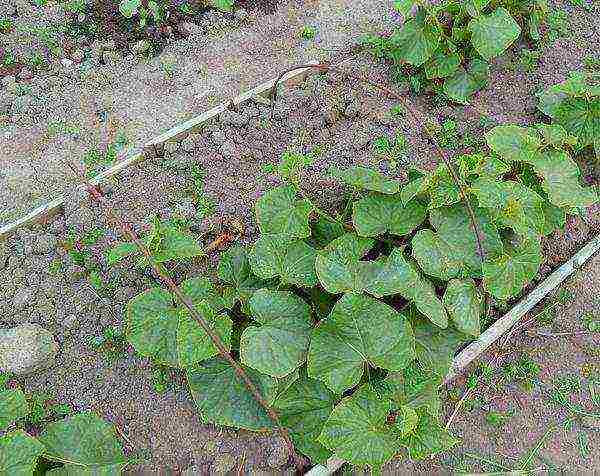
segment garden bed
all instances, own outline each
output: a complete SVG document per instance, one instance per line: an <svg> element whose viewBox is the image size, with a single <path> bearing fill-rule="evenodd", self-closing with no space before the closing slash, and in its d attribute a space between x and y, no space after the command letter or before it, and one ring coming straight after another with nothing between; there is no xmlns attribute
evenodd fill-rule
<svg viewBox="0 0 600 476"><path fill-rule="evenodd" d="M247 468L289 469L291 462L280 437L225 430L200 423L181 372L169 371L166 392L158 394L161 371L115 339L115 360L109 360L105 351L112 349L110 338L97 350L93 342L109 327L122 331L125 305L131 297L156 284L154 273L135 268L133 260L108 267L105 252L122 239L107 222L103 210L77 190L58 207L63 213L29 229L21 228L6 239L2 276L2 325L9 327L25 322L38 323L53 333L61 348L52 369L18 380L27 391L53 390L58 401L71 404L74 411L94 410L120 428L128 452L150 451L149 461L135 470L184 469L191 464L213 473L244 463ZM369 87L349 88L346 79L331 74L311 77L279 99L272 119L269 102L259 98L223 111L190 135L168 134L158 141L169 139L161 148L145 147L147 159L127 167L100 185L117 213L142 234L149 229L148 217L157 212L163 219L177 218L186 221L196 238L207 246L224 232L234 230L238 244L251 244L258 235L253 209L257 199L280 181L271 171L283 153L292 150L313 157L313 164L303 172L300 181L307 194L325 210L339 209L348 190L326 174L330 166L370 166L405 183L408 164L431 169L434 165L433 150L396 108L397 104ZM544 263L524 295L600 230L597 213L591 210L581 218L570 218L565 230L544 239ZM492 118L473 117L473 110L464 109L465 130L443 129L438 137L443 144L455 147L454 152L472 152L482 145L482 134L494 123ZM172 272L177 282L196 276L214 276L218 252L180 265ZM344 65L387 83L386 67L374 68L371 61L363 58ZM391 154L374 146L378 138L396 139L398 131L407 139ZM419 107L441 121L460 121L450 108L440 114L419 101ZM501 312L496 308L491 315L498 317ZM200 220L199 211L208 215Z"/></svg>

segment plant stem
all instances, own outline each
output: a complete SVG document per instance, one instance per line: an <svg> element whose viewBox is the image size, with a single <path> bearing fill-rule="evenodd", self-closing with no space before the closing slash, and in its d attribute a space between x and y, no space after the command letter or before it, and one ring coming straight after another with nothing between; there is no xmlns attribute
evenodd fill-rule
<svg viewBox="0 0 600 476"><path fill-rule="evenodd" d="M187 309L195 320L209 337L222 357L227 360L239 377L256 400L265 410L274 423L285 442L295 462L298 472L302 471L304 463L295 451L294 446L288 431L281 423L278 415L265 400L258 389L238 362L230 354L218 335L198 312L189 298L182 292L169 275L164 267L156 264L152 258L152 254L129 225L124 222L112 209L111 205L99 189L91 185L85 178L71 163L68 164L78 178L87 186L88 192L93 199L104 207L109 219L116 223L124 234L138 247L139 251L147 257L151 265L162 281L173 294Z"/></svg>

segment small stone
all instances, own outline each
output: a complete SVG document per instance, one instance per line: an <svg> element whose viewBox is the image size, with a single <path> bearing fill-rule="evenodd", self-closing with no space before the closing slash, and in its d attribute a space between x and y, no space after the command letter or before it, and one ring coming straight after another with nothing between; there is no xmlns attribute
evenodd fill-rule
<svg viewBox="0 0 600 476"><path fill-rule="evenodd" d="M117 49L116 48L116 44L114 40L110 39L102 41L99 42L99 46L101 50L109 51Z"/></svg>
<svg viewBox="0 0 600 476"><path fill-rule="evenodd" d="M359 116L361 112L361 104L359 100L358 99L354 99L349 102L344 111L344 116L348 118L355 118Z"/></svg>
<svg viewBox="0 0 600 476"><path fill-rule="evenodd" d="M212 127L208 129L208 131L212 140L216 145L220 145L224 143L227 139L227 138L224 132L220 129L215 127Z"/></svg>
<svg viewBox="0 0 600 476"><path fill-rule="evenodd" d="M43 254L47 254L53 251L57 247L58 241L57 237L51 234L41 234L34 243L34 248L33 246L34 253L42 255Z"/></svg>
<svg viewBox="0 0 600 476"><path fill-rule="evenodd" d="M111 50L109 51L104 51L103 55L102 55L104 63L108 66L113 66L118 64L122 62L123 61L123 57L120 52L115 51Z"/></svg>
<svg viewBox="0 0 600 476"><path fill-rule="evenodd" d="M168 154L172 154L176 153L179 149L181 145L181 143L177 141L169 141L164 144L164 151Z"/></svg>
<svg viewBox="0 0 600 476"><path fill-rule="evenodd" d="M134 54L141 55L145 53L151 48L151 44L149 41L141 39L133 45L132 44L131 49Z"/></svg>
<svg viewBox="0 0 600 476"><path fill-rule="evenodd" d="M18 79L22 80L27 81L33 78L33 73L30 69L26 68L23 68L18 75Z"/></svg>
<svg viewBox="0 0 600 476"><path fill-rule="evenodd" d="M235 10L234 16L237 21L242 22L246 21L249 17L249 13L243 8L239 8Z"/></svg>
<svg viewBox="0 0 600 476"><path fill-rule="evenodd" d="M192 199L186 198L182 202L177 204L174 208L174 215L175 215L184 219L192 219L196 214L196 209L194 203Z"/></svg>
<svg viewBox="0 0 600 476"><path fill-rule="evenodd" d="M216 455L214 460L211 466L211 472L214 474L223 474L227 473L235 468L237 460L234 456L228 453L221 453Z"/></svg>
<svg viewBox="0 0 600 476"><path fill-rule="evenodd" d="M276 443L267 459L267 463L270 468L277 469L283 467L288 462L289 458L289 451L284 441L278 438Z"/></svg>
<svg viewBox="0 0 600 476"><path fill-rule="evenodd" d="M16 82L16 80L15 76L11 75L7 75L2 78L1 82L3 86L3 87L7 87L12 84Z"/></svg>
<svg viewBox="0 0 600 476"><path fill-rule="evenodd" d="M74 62L70 59L66 58L62 58L60 61L62 65L66 68L70 68L73 66Z"/></svg>
<svg viewBox="0 0 600 476"><path fill-rule="evenodd" d="M324 125L329 126L333 125L337 122L338 118L338 112L334 110L327 110L329 111L324 111L322 114L322 120Z"/></svg>
<svg viewBox="0 0 600 476"><path fill-rule="evenodd" d="M48 331L36 324L27 323L12 329L4 330L0 330L0 371L11 373L17 375L26 375L47 368L52 365L58 350L58 346L54 340L53 335Z"/></svg>
<svg viewBox="0 0 600 476"><path fill-rule="evenodd" d="M85 22L86 18L86 17L85 13L80 12L77 16L77 22L83 24Z"/></svg>
<svg viewBox="0 0 600 476"><path fill-rule="evenodd" d="M77 315L75 314L68 314L62 321L62 326L65 330L70 331L71 331L77 328L79 324L79 319Z"/></svg>
<svg viewBox="0 0 600 476"><path fill-rule="evenodd" d="M18 288L15 294L12 302L13 306L16 311L21 311L34 304L37 291L36 287L29 286Z"/></svg>
<svg viewBox="0 0 600 476"><path fill-rule="evenodd" d="M83 61L85 58L85 53L81 50L75 50L71 55L71 59L76 62L79 63L83 62Z"/></svg>
<svg viewBox="0 0 600 476"><path fill-rule="evenodd" d="M244 127L248 125L250 121L250 117L247 113L241 112L230 111L226 111L221 114L220 119L222 124L231 126L239 128Z"/></svg>
<svg viewBox="0 0 600 476"><path fill-rule="evenodd" d="M12 107L15 97L11 94L5 91L0 91L0 115L5 115L9 113Z"/></svg>

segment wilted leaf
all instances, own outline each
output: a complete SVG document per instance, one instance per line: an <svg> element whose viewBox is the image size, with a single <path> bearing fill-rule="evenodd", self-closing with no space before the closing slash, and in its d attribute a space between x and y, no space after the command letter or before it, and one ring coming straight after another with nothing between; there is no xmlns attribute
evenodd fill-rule
<svg viewBox="0 0 600 476"><path fill-rule="evenodd" d="M4 431L17 420L22 418L29 414L29 408L24 393L19 389L8 389L0 391L0 431Z"/></svg>
<svg viewBox="0 0 600 476"><path fill-rule="evenodd" d="M388 415L391 410L391 401L380 398L369 386L365 385L351 396L344 399L336 406L326 423L318 440L327 447L339 457L357 466L369 466L378 469L395 455L400 448L397 434L387 420Z"/></svg>
<svg viewBox="0 0 600 476"><path fill-rule="evenodd" d="M278 411L282 425L289 429L291 436L296 448L311 459L312 463L323 463L333 454L319 443L317 439L336 402L336 397L321 382L308 378L305 371L301 371L300 378L284 392L278 395L272 406Z"/></svg>
<svg viewBox="0 0 600 476"><path fill-rule="evenodd" d="M473 280L462 280L452 279L448 284L444 296L443 302L454 325L462 332L477 337L481 333L480 324L480 316L482 305L482 300L477 290Z"/></svg>
<svg viewBox="0 0 600 476"><path fill-rule="evenodd" d="M165 365L182 368L211 357L218 353L212 341L183 305L179 304L171 293L161 288L153 288L131 299L127 307L127 337L129 341L139 353ZM204 278L195 278L183 282L180 286L181 291L191 300L199 314L209 323L227 347L229 348L232 325L231 319L223 311L224 304L222 298L215 293L210 281Z"/></svg>
<svg viewBox="0 0 600 476"><path fill-rule="evenodd" d="M513 43L517 40L520 35L521 31L520 27L505 8L499 7L492 13L488 15L481 15L472 19L469 23L468 28L471 33L471 41L474 47L477 51L484 59L489 60L501 54Z"/></svg>
<svg viewBox="0 0 600 476"><path fill-rule="evenodd" d="M67 462L65 469L76 473L82 469L99 474L119 474L128 461L117 438L114 426L103 420L93 413L86 412L49 425L39 438L40 442L44 445L46 453L53 459Z"/></svg>
<svg viewBox="0 0 600 476"><path fill-rule="evenodd" d="M222 358L216 357L188 369L187 377L192 396L201 415L204 420L216 424L257 431L273 429L273 422L264 409L246 387L242 379L228 362ZM266 402L273 401L277 388L277 380L249 368L243 367L245 371Z"/></svg>
<svg viewBox="0 0 600 476"><path fill-rule="evenodd" d="M410 233L424 221L426 216L426 209L423 205L416 201L412 201L405 206L402 202L399 195L386 195L373 193L366 196L354 203L353 222L357 232L360 236L373 237L387 232L396 235L402 236Z"/></svg>
<svg viewBox="0 0 600 476"><path fill-rule="evenodd" d="M308 219L313 207L309 200L296 200L296 189L291 185L287 185L272 189L266 192L257 202L255 207L257 220L261 233L272 235L279 235L281 239L291 240L310 236L310 229Z"/></svg>
<svg viewBox="0 0 600 476"><path fill-rule="evenodd" d="M279 278L283 284L291 284L303 287L313 287L317 281L315 273L315 261L316 251L303 241L287 241L275 235L262 235L255 243L250 251L249 258L251 269L257 276L263 279Z"/></svg>
<svg viewBox="0 0 600 476"><path fill-rule="evenodd" d="M386 194L393 194L399 192L399 183L396 179L391 179L376 171L365 167L356 166L341 170L334 168L330 168L330 174L334 177L353 187L358 189L378 192Z"/></svg>
<svg viewBox="0 0 600 476"><path fill-rule="evenodd" d="M16 431L0 437L0 474L8 476L31 476L37 463L38 458L44 453L44 446L37 440L33 438L23 431Z"/></svg>
<svg viewBox="0 0 600 476"><path fill-rule="evenodd" d="M323 381L334 393L339 393L358 384L367 364L390 370L402 370L414 357L414 338L409 324L405 317L388 305L367 296L355 294L346 294L337 302L329 316L320 322L313 331L308 356L308 375Z"/></svg>
<svg viewBox="0 0 600 476"><path fill-rule="evenodd" d="M246 365L273 377L281 378L290 373L305 361L312 324L309 305L295 294L288 292L263 289L255 292L250 301L250 310L252 315L261 326L248 326L241 335L240 354L240 359Z"/></svg>

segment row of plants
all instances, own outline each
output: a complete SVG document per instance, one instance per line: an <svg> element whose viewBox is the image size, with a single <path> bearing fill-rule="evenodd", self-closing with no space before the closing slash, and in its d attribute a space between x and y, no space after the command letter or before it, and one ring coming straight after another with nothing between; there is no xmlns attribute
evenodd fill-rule
<svg viewBox="0 0 600 476"><path fill-rule="evenodd" d="M474 93L486 87L489 81L489 62L501 55L520 38L532 42L540 42L543 37L543 29L550 10L546 0L444 0L440 2L432 2L428 0L396 0L394 9L402 16L403 22L392 34L366 35L362 42L377 58L385 58L392 63L395 80L408 83L416 93L428 91L466 105Z"/></svg>

